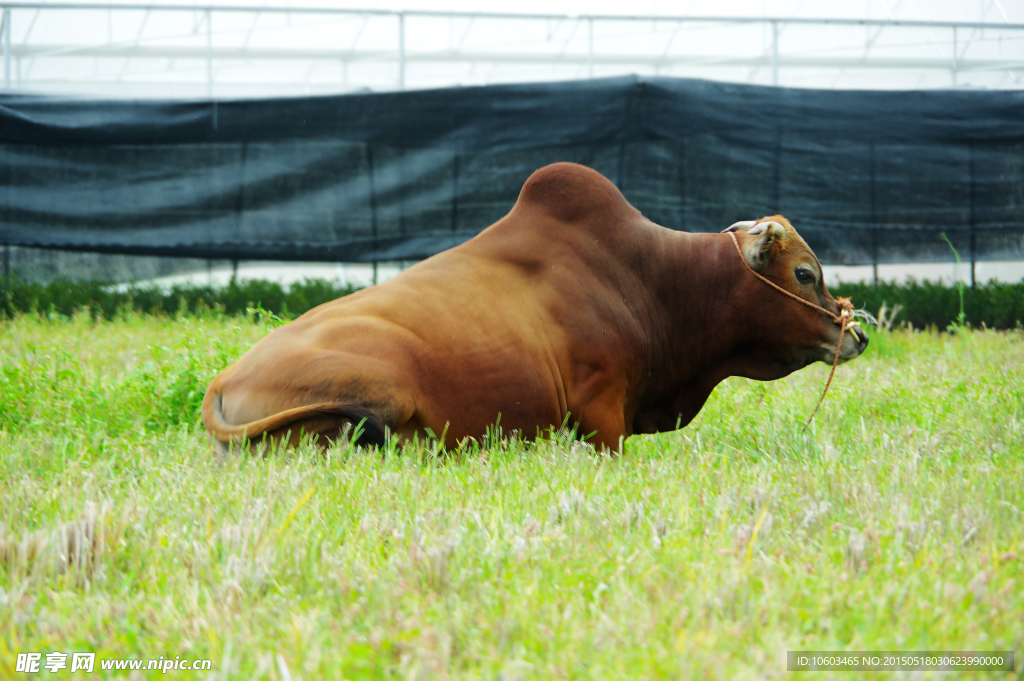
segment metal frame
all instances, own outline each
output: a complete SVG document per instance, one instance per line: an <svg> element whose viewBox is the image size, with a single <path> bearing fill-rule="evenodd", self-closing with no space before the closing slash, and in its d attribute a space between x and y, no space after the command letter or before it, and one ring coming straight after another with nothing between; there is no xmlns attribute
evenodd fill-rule
<svg viewBox="0 0 1024 681"><path fill-rule="evenodd" d="M2 45L4 64L4 80L5 88L9 89L11 85L11 12L9 7L4 7L0 16L0 41Z"/></svg>
<svg viewBox="0 0 1024 681"><path fill-rule="evenodd" d="M456 62L495 66L506 64L575 66L588 77L595 77L595 66L622 73L637 68L652 68L657 72L678 67L704 69L739 67L749 69L751 81L755 73L770 70L770 84L779 85L783 69L899 69L929 73L949 71L949 85L957 85L961 73L1002 71L1010 76L1010 83L1000 82L999 87L1024 87L1019 76L1024 74L1024 24L965 22L828 19L770 17L724 17L660 15L532 14L298 7L17 2L3 3L1 35L5 89L18 86L12 78L12 65L17 65L17 81L21 81L20 61L60 54L86 58L149 58L205 60L205 96L213 99L217 87L215 61L263 59L284 63L299 61L342 62L346 78L348 64L368 60L393 61L397 66L397 77L393 83L374 83L374 89L406 89L408 64ZM152 12L186 12L197 16L195 34L205 27L205 45L147 46L141 43L142 28L133 43L113 44L109 27L106 44L54 46L12 43L11 10L61 11L68 10L108 12L145 11L144 24ZM586 27L585 51L568 52L569 37L559 54L464 49L461 45L451 50L415 53L407 51L408 20L416 18L482 20L540 21L558 25L570 22ZM682 26L699 24L723 26L761 25L769 32L764 50L754 55L672 55L667 47L662 55L618 53L595 51L595 25L603 22L676 24L669 48ZM250 43L260 16L270 14L394 18L397 35L397 49L356 49L355 42L335 49L255 48ZM877 29L873 36L867 35L862 56L784 53L779 50L783 32L789 26L845 26ZM950 44L953 52L935 56L881 57L870 54L883 29L892 27L949 31L950 41L936 41L945 51ZM971 41L986 30L1013 33L1022 46L1019 60L968 58L966 53ZM255 18L241 47L218 47L214 40L214 15L249 13Z"/></svg>

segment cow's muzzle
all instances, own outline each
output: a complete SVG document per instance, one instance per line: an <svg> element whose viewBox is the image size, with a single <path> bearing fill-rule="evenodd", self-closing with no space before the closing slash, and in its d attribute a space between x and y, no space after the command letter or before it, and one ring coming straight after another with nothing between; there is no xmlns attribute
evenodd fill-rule
<svg viewBox="0 0 1024 681"><path fill-rule="evenodd" d="M869 338L865 331L859 326L850 326L846 334L850 340L844 339L844 351L840 355L840 361L846 361L857 357L862 354L869 344Z"/></svg>
<svg viewBox="0 0 1024 681"><path fill-rule="evenodd" d="M863 352L867 347L869 343L869 336L859 327L854 327L851 329L857 344L858 354Z"/></svg>

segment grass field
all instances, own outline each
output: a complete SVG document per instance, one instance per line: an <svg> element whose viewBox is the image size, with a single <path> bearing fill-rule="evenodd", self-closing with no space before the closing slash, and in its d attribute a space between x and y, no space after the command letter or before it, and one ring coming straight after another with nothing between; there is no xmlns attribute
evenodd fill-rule
<svg viewBox="0 0 1024 681"><path fill-rule="evenodd" d="M622 457L601 456L563 436L533 444L506 442L441 455L431 444L382 453L338 446L323 455L310 450L213 462L196 413L208 380L267 331L246 318L170 319L127 315L110 322L27 315L0 323L0 677L14 676L16 653L97 652L96 677L128 677L128 672L99 671L99 660L118 658L211 659L211 672L169 672L179 678L757 679L785 677L786 650L1014 650L1024 670L1024 355L1022 332L874 332L866 356L839 368L829 396L809 433L800 428L816 402L829 368L821 364L773 384L731 379L719 387L693 424L677 433L628 439ZM874 673L869 678L939 678L941 674ZM857 673L819 672L809 678L857 678ZM968 676L1021 679L1020 672ZM45 678L73 677L67 668Z"/></svg>

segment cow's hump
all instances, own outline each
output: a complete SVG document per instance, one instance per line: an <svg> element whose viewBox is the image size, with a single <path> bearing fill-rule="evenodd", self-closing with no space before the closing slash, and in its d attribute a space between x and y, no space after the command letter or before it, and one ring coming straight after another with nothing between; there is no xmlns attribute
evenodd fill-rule
<svg viewBox="0 0 1024 681"><path fill-rule="evenodd" d="M517 207L539 209L559 220L573 222L595 217L610 218L639 213L629 203L614 184L598 172L585 166L565 162L548 165L534 172L525 182L517 202Z"/></svg>

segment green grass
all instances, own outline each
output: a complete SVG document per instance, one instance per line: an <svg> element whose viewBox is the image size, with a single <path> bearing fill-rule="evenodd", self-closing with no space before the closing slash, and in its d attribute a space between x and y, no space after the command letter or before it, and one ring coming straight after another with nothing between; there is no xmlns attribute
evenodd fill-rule
<svg viewBox="0 0 1024 681"><path fill-rule="evenodd" d="M212 461L196 413L207 381L266 332L263 322L212 316L177 320L127 314L112 321L21 315L0 324L0 677L13 676L15 652L95 651L99 658L210 658L217 678L303 678L634 679L783 678L787 650L1014 650L1024 656L1024 348L1022 332L874 332L867 356L839 368L826 402L808 433L801 426L816 402L829 368L822 364L773 384L731 379L719 387L692 426L673 434L628 439L623 457L602 456L561 436L534 444L500 442L479 450L440 454L430 444L382 453L338 446L323 455L307 448L266 457ZM825 672L815 678L857 678Z"/></svg>

